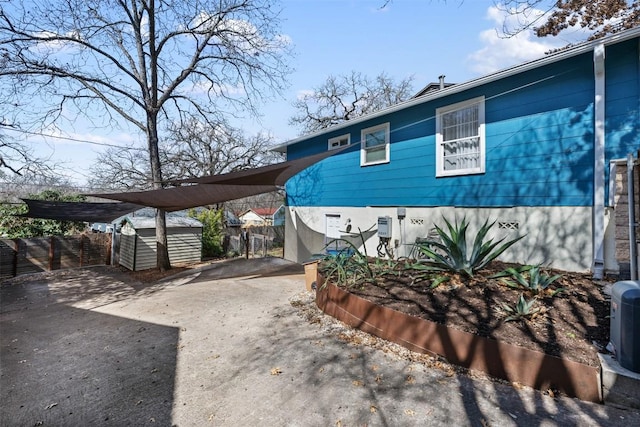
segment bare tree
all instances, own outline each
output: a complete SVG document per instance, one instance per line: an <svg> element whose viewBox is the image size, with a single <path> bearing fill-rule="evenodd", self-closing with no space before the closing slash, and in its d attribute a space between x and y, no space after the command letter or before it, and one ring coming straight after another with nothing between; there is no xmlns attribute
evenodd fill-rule
<svg viewBox="0 0 640 427"><path fill-rule="evenodd" d="M30 147L14 139L7 135L0 133L0 178L8 174L22 176L30 176L39 175L47 178L53 176L54 170L54 165L45 157L36 155Z"/></svg>
<svg viewBox="0 0 640 427"><path fill-rule="evenodd" d="M239 129L233 128L222 122L215 125L202 123L192 118L186 125L176 124L166 132L166 138L159 144L160 160L165 181L211 175L247 169L274 163L282 160L280 154L269 150L275 143L269 134L258 134L249 138ZM92 177L89 181L92 188L111 189L130 189L143 190L152 188L147 155L143 150L133 147L121 149L111 147L99 155L91 170Z"/></svg>
<svg viewBox="0 0 640 427"><path fill-rule="evenodd" d="M358 72L352 71L351 75L341 76L329 76L323 84L312 91L302 95L292 104L298 113L290 119L290 124L300 127L303 133L311 133L393 105L408 99L412 96L413 92L412 86L413 76L406 78L397 83L383 73L372 79L365 76Z"/></svg>
<svg viewBox="0 0 640 427"><path fill-rule="evenodd" d="M89 186L94 189L107 190L119 190L123 189L132 190L147 190L153 188L152 174L149 167L150 163L148 158L149 154L144 148L139 148L131 147L122 149L113 147L109 147L104 151L98 154L95 162L91 168L91 178L89 178ZM163 150L159 148L159 151L162 155Z"/></svg>
<svg viewBox="0 0 640 427"><path fill-rule="evenodd" d="M18 175L11 173L3 173L0 169L0 202L20 202L20 198L28 198L30 195L40 193L49 190L56 191L65 195L76 195L83 192L83 190L73 186L69 179L58 175L54 175L42 174L38 172L34 173L25 170L22 175Z"/></svg>
<svg viewBox="0 0 640 427"><path fill-rule="evenodd" d="M0 12L0 77L2 81L2 107L5 117L12 113L14 119L41 125L64 121L72 124L78 115L84 114L98 126L112 126L123 119L146 137L152 188L162 188L163 174L160 160L159 129L163 121L185 122L195 116L204 123L241 110L256 112L256 102L282 90L287 72L285 60L288 49L287 39L278 34L278 14L270 0L103 0L94 3L81 0L43 0L36 2L28 0L3 0ZM170 269L167 247L165 212L158 210L156 217L156 237L159 269ZM36 108L46 102L48 109Z"/></svg>
<svg viewBox="0 0 640 427"><path fill-rule="evenodd" d="M514 35L526 29L532 28L538 37L550 35L554 36L569 28L575 27L586 28L592 32L590 39L595 39L627 29L632 28L640 24L640 0L568 0L564 1L546 0L503 0L496 3L499 8L511 16L518 18L514 28L504 26L503 33L508 36Z"/></svg>
<svg viewBox="0 0 640 427"><path fill-rule="evenodd" d="M271 135L262 133L251 136L247 136L242 130L232 127L225 122L221 122L214 126L209 126L195 120L185 126L174 126L169 130L168 145L165 153L166 171L172 178L195 177L206 175L212 175L248 169L274 163L281 160L280 155L270 150L275 144Z"/></svg>

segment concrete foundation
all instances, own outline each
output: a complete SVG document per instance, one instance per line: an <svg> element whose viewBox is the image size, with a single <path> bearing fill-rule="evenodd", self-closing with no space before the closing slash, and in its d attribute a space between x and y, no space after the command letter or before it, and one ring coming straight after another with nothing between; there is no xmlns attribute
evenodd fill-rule
<svg viewBox="0 0 640 427"><path fill-rule="evenodd" d="M601 381L602 397L605 404L625 409L629 408L636 409L640 409L640 373L636 373L621 366L612 355L600 354L598 355L601 365Z"/></svg>

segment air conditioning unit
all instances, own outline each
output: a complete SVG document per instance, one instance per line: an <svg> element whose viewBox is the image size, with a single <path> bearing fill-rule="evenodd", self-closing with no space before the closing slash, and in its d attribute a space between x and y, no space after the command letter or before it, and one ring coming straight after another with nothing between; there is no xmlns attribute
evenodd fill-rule
<svg viewBox="0 0 640 427"><path fill-rule="evenodd" d="M612 289L610 319L610 340L617 360L622 367L634 372L640 373L640 281L621 281L614 284Z"/></svg>

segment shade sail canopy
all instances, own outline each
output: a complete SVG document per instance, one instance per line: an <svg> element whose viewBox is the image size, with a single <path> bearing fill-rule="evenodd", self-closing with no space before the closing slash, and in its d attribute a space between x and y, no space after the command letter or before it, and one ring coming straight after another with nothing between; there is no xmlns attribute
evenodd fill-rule
<svg viewBox="0 0 640 427"><path fill-rule="evenodd" d="M288 179L310 166L349 147L347 147L277 164L241 171L209 176L179 180L168 182L176 187L145 191L118 193L109 193L89 194L91 196L120 201L115 203L54 202L28 199L24 199L29 208L28 213L21 215L36 218L93 222L110 222L126 214L145 207L152 207L171 212L228 201L274 191L285 184Z"/></svg>
<svg viewBox="0 0 640 427"><path fill-rule="evenodd" d="M169 183L173 185L179 185L187 183L200 184L223 184L246 185L268 185L283 186L288 179L315 163L340 152L349 147L348 146L341 149L323 152L310 156L305 157L276 164L251 169L215 175L171 181Z"/></svg>
<svg viewBox="0 0 640 427"><path fill-rule="evenodd" d="M214 204L249 196L275 191L278 187L273 185L234 185L212 184L199 184L194 185L147 191L109 194L95 194L94 196L147 206L161 209L169 212L182 210L205 205Z"/></svg>
<svg viewBox="0 0 640 427"><path fill-rule="evenodd" d="M128 213L135 211L144 207L140 205L131 203L120 203L116 202L102 203L72 202L48 201L29 199L21 199L28 205L28 212L19 216L35 218L75 221L79 221L109 223L114 220Z"/></svg>
<svg viewBox="0 0 640 427"><path fill-rule="evenodd" d="M177 187L145 191L121 193L111 193L91 194L92 196L158 208L167 211L175 211L213 204L274 191L285 184L288 179L310 166L343 150L329 151L306 157L281 163L253 169L203 177L171 181L171 185L181 185Z"/></svg>

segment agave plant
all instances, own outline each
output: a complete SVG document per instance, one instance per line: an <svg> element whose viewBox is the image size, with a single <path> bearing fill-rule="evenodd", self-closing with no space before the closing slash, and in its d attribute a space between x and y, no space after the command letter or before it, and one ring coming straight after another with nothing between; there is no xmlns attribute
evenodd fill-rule
<svg viewBox="0 0 640 427"><path fill-rule="evenodd" d="M548 289L550 285L560 278L562 275L556 275L550 276L544 273L539 265L535 266L524 266L517 268L510 267L492 277L502 279L500 280L508 286L515 288L521 288L527 290L536 295L547 292L553 297L564 290L564 288L560 288L553 290ZM504 277L509 275L509 279Z"/></svg>
<svg viewBox="0 0 640 427"><path fill-rule="evenodd" d="M531 317L540 312L540 308L532 308L536 301L536 299L534 298L528 301L524 298L523 294L521 294L515 306L512 307L505 303L502 304L502 308L509 314L505 319L505 322L525 319Z"/></svg>
<svg viewBox="0 0 640 427"><path fill-rule="evenodd" d="M346 245L343 249L334 255L327 255L321 264L321 270L326 278L326 282L322 286L326 286L327 281L331 279L347 285L351 285L363 281L365 282L374 280L375 274L368 261L368 256L366 250L364 234L359 228L358 233L352 235L359 235L362 245L364 249L364 253L360 253L357 247L350 241L346 239L335 239L328 243L326 247L339 243Z"/></svg>
<svg viewBox="0 0 640 427"><path fill-rule="evenodd" d="M467 243L467 233L469 224L464 217L459 225L457 219L453 225L445 218L443 218L446 224L446 231L435 225L439 240L433 239L418 243L420 252L428 258L433 267L442 270L446 270L472 277L475 272L483 268L511 246L524 237L523 236L504 242L504 238L495 241L491 239L485 240L487 234L496 222L489 223L487 219L476 235L470 253Z"/></svg>

